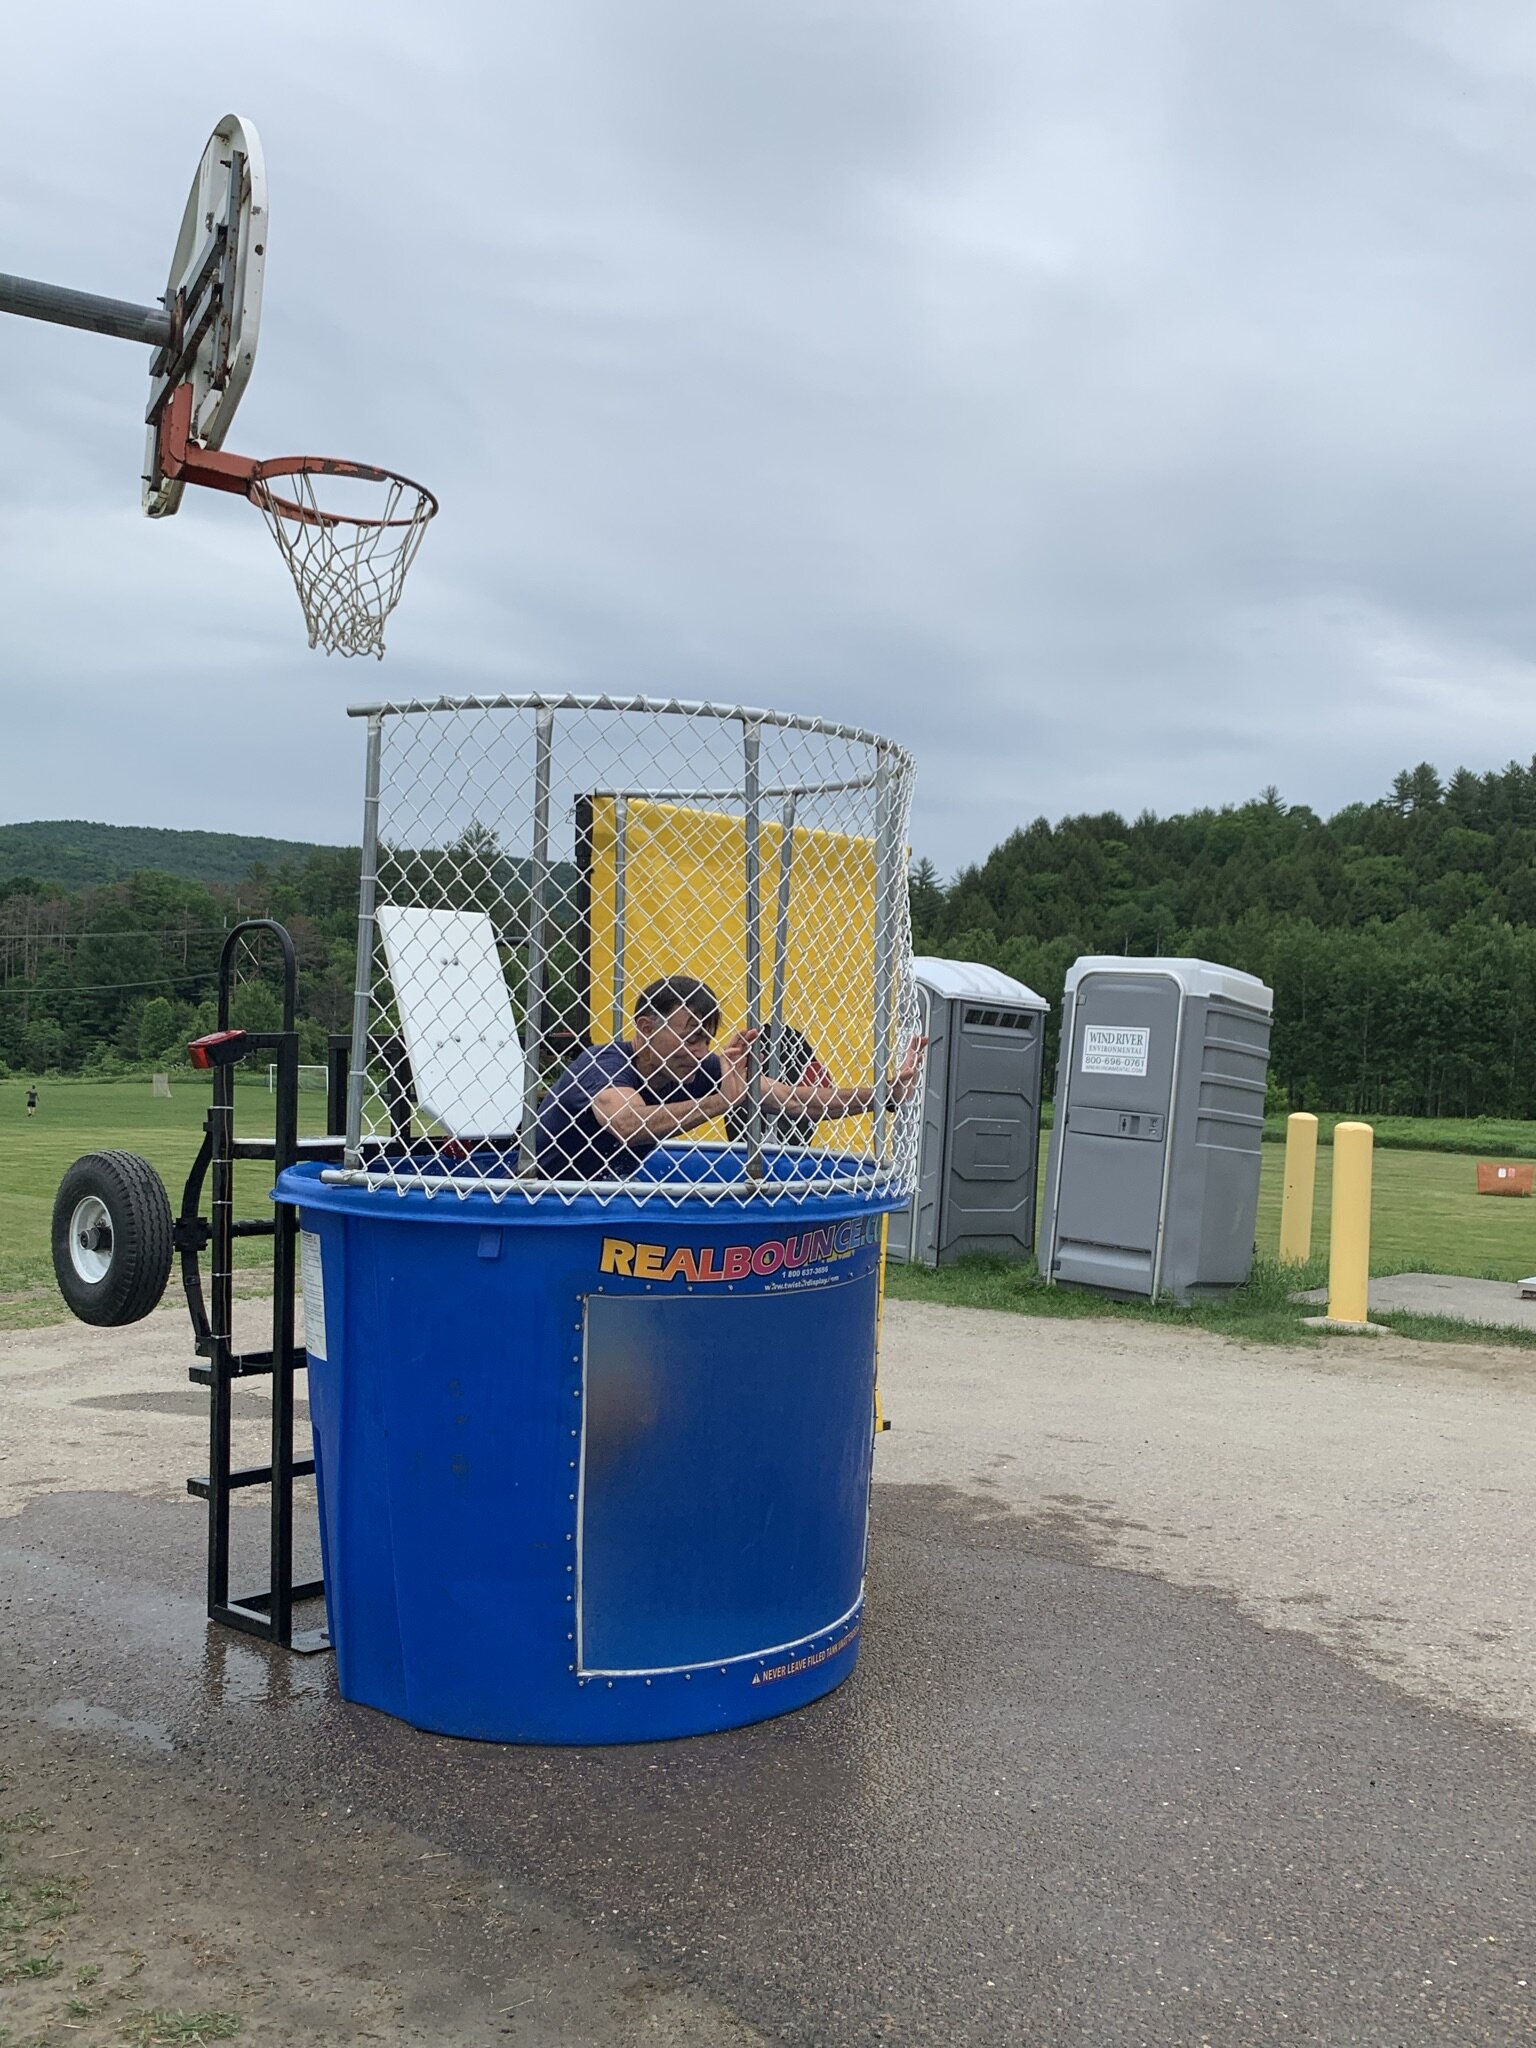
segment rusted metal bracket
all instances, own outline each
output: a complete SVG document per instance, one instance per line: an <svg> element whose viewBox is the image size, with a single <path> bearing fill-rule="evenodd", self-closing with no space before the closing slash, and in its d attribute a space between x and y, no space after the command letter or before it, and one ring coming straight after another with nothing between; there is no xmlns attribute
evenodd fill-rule
<svg viewBox="0 0 1536 2048"><path fill-rule="evenodd" d="M172 481L190 482L247 497L260 467L255 459L205 448L190 438L193 391L191 383L182 383L170 395L161 414L158 435L158 463L165 477Z"/></svg>

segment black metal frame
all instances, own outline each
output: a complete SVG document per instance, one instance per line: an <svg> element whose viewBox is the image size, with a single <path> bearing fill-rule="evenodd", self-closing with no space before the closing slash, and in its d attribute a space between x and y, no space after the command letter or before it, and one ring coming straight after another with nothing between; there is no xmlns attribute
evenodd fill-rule
<svg viewBox="0 0 1536 2048"><path fill-rule="evenodd" d="M217 994L219 1031L229 1031L234 960L239 947L257 933L272 935L282 950L284 1023L279 1031L244 1033L239 1053L269 1051L277 1063L274 1137L242 1140L234 1130L235 1061L219 1061L212 1067L213 1099L200 1148L187 1178L173 1238L200 1363L190 1368L189 1379L210 1389L209 1472L187 1479L188 1492L208 1502L207 1610L211 1620L307 1654L331 1647L325 1627L293 1630L293 1605L324 1595L323 1581L293 1582L293 1483L315 1471L314 1459L294 1457L294 1378L308 1363L295 1339L297 1212L280 1204L267 1219L234 1219L234 1168L238 1160L270 1160L274 1178L301 1156L342 1157L348 1042L332 1040L328 1065L328 1137L317 1141L298 1138L297 961L291 937L281 923L251 918L230 930L220 956ZM269 1237L273 1248L272 1326L270 1348L240 1353L233 1343L233 1242L238 1238ZM233 1491L259 1485L270 1487L268 1586L234 1598L230 1594L230 1510ZM272 1383L271 1453L267 1465L238 1469L232 1466L231 1424L236 1381L269 1375ZM211 1222L199 1214L204 1185L211 1175ZM205 1297L199 1256L211 1251L210 1290Z"/></svg>

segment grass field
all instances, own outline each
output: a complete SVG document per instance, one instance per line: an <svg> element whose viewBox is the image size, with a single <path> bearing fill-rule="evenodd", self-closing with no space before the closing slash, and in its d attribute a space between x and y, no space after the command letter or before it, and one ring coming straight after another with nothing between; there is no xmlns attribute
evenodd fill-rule
<svg viewBox="0 0 1536 2048"><path fill-rule="evenodd" d="M1318 1341L1301 1323L1302 1312L1288 1298L1295 1289L1326 1284L1332 1151L1320 1151L1315 1194L1312 1264L1301 1273L1276 1264L1284 1161L1283 1145L1264 1146L1256 1239L1259 1257L1251 1282L1226 1302L1188 1307L1109 1302L1095 1293L1046 1288L1031 1264L975 1259L936 1272L892 1264L887 1282L891 1296L1062 1317L1108 1315L1197 1327L1260 1341ZM1485 1146L1486 1125L1469 1125L1469 1151L1461 1157L1444 1150L1379 1149L1373 1163L1372 1272L1424 1271L1511 1281L1536 1272L1536 1199L1477 1196L1475 1166L1477 1157L1522 1156L1513 1146ZM1472 1341L1480 1334L1474 1327L1440 1318L1395 1313L1381 1318L1405 1334L1428 1339ZM1517 1332L1499 1341L1536 1346L1536 1332ZM1440 1143L1455 1125L1435 1124L1434 1137ZM1530 1125L1502 1126L1504 1132L1530 1132ZM1045 1147L1042 1143L1041 1188L1043 1196Z"/></svg>
<svg viewBox="0 0 1536 2048"><path fill-rule="evenodd" d="M0 1329L31 1327L67 1317L53 1278L50 1244L51 1212L58 1183L71 1161L87 1152L117 1148L141 1154L159 1170L177 1210L185 1177L200 1143L211 1094L209 1081L173 1083L170 1099L155 1099L148 1079L97 1083L57 1081L40 1085L37 1116L25 1117L25 1083L0 1081ZM237 1089L236 1124L241 1135L270 1136L274 1103L263 1078ZM237 1168L236 1214L254 1218L269 1213L270 1166L246 1161ZM300 1096L301 1132L316 1135L325 1129L325 1095L306 1092ZM269 1246L259 1240L236 1243L236 1266L261 1267L270 1257Z"/></svg>
<svg viewBox="0 0 1536 2048"><path fill-rule="evenodd" d="M1380 1116L1357 1119L1371 1123L1377 1150L1394 1149L1470 1154L1489 1159L1536 1159L1536 1121L1484 1118L1461 1120L1454 1119ZM1331 1145L1333 1129L1340 1121L1353 1120L1338 1114L1325 1113L1318 1116L1320 1145ZM1266 1117L1264 1136L1267 1144L1284 1141L1287 1118Z"/></svg>
<svg viewBox="0 0 1536 2048"><path fill-rule="evenodd" d="M1502 1155L1479 1148L1460 1156L1441 1151L1376 1150L1373 1163L1372 1270L1378 1273L1413 1270L1512 1280L1536 1273L1536 1199L1480 1196L1476 1193L1476 1158ZM1278 1251L1284 1147L1266 1146L1263 1152L1257 1243L1262 1256ZM1330 1214L1331 1150L1319 1153L1314 1215L1313 1250L1326 1258Z"/></svg>
<svg viewBox="0 0 1536 2048"><path fill-rule="evenodd" d="M50 1218L58 1182L71 1161L89 1150L122 1149L141 1154L157 1166L177 1207L211 1095L207 1081L173 1081L170 1099L155 1099L148 1081L51 1082L41 1089L38 1116L24 1114L25 1083L0 1081L0 1329L28 1327L66 1317L51 1274ZM1380 1149L1374 1160L1372 1271L1422 1270L1512 1280L1536 1271L1536 1200L1480 1197L1475 1193L1475 1158L1521 1155L1517 1144L1487 1145L1488 1125L1468 1125L1469 1151ZM1257 1239L1261 1265L1241 1301L1192 1311L1131 1307L1127 1312L1240 1330L1251 1336L1283 1334L1297 1323L1286 1298L1297 1277L1271 1267L1277 1244L1284 1148L1264 1146ZM893 1266L890 1289L896 1297L946 1300L1063 1314L1105 1313L1100 1297L1042 1290L1030 1269L980 1262L934 1274ZM1319 1157L1310 1285L1324 1282L1327 1245L1331 1151ZM273 1102L259 1079L238 1089L237 1126L246 1136L270 1134ZM246 1162L237 1171L237 1214L264 1215L272 1177L266 1164ZM301 1094L301 1130L310 1135L324 1130L324 1095ZM236 1264L259 1269L270 1255L264 1242L237 1243ZM1433 1128L1437 1145L1458 1127L1438 1122ZM1507 1138L1532 1127L1500 1126Z"/></svg>

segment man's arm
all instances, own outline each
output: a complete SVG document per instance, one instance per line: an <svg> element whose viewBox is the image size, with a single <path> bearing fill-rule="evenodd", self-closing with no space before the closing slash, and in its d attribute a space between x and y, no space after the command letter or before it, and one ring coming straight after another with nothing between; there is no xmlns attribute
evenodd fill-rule
<svg viewBox="0 0 1536 2048"><path fill-rule="evenodd" d="M700 1098L688 1098L657 1104L647 1103L639 1090L616 1086L603 1089L591 1099L590 1109L597 1122L629 1146L642 1139L661 1141L724 1115L731 1104L722 1089Z"/></svg>
<svg viewBox="0 0 1536 2048"><path fill-rule="evenodd" d="M811 1119L828 1120L865 1114L875 1106L875 1088L869 1083L842 1089L819 1080L790 1085L765 1079L762 1084L763 1099L783 1111ZM910 1043L890 1088L888 1107L893 1107L909 1098L917 1086L928 1041L926 1037L915 1037Z"/></svg>

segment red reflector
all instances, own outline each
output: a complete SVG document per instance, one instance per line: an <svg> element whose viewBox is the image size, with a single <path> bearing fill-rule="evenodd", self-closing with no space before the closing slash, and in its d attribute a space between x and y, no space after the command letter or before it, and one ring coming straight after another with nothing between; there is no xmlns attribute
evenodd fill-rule
<svg viewBox="0 0 1536 2048"><path fill-rule="evenodd" d="M206 1071L218 1066L232 1064L243 1056L247 1038L245 1030L232 1029L207 1035L188 1043L190 1063L197 1069Z"/></svg>

